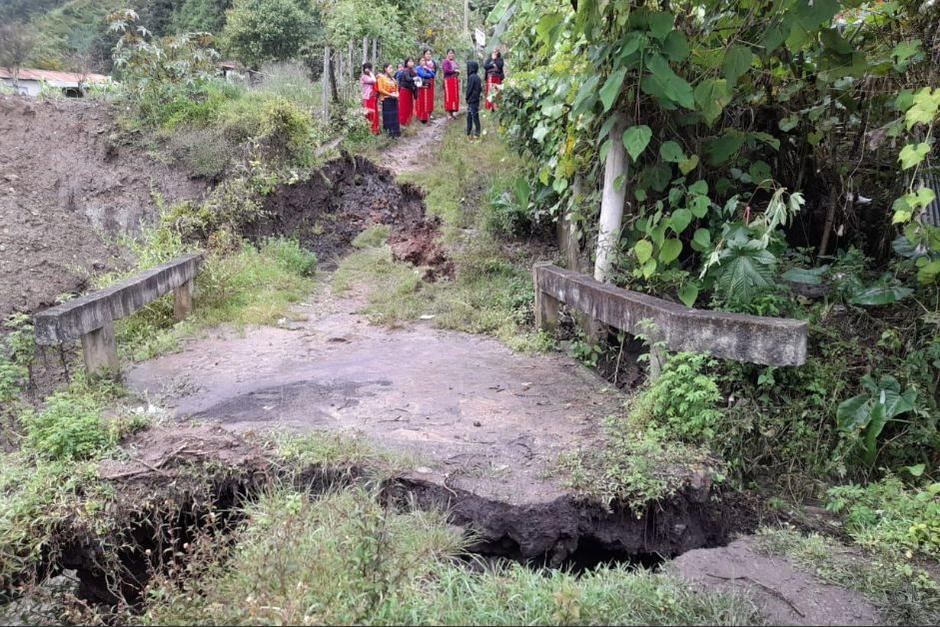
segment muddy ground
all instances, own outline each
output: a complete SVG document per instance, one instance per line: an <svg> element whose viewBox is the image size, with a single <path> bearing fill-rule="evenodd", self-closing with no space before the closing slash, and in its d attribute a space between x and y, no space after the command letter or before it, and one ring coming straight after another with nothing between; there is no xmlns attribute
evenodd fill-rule
<svg viewBox="0 0 940 627"><path fill-rule="evenodd" d="M437 243L438 221L426 216L423 192L411 184L396 184L394 172L360 156L343 155L313 172L308 180L289 185L281 185L265 201L263 218L245 228L245 234L255 242L271 236L287 236L297 238L303 247L316 252L322 269L333 269L350 249L356 236L372 226L385 225L390 229L390 239L397 258L419 265L433 267L432 275L452 273L452 269L441 246Z"/></svg>
<svg viewBox="0 0 940 627"><path fill-rule="evenodd" d="M119 234L136 231L140 221L152 218L155 208L152 194L159 193L168 201L199 196L205 185L156 161L140 151L114 144L114 114L106 104L82 101L46 102L0 95L0 321L15 311L31 312L54 303L58 295L83 289L90 274L120 267L127 262L119 248L111 243Z"/></svg>

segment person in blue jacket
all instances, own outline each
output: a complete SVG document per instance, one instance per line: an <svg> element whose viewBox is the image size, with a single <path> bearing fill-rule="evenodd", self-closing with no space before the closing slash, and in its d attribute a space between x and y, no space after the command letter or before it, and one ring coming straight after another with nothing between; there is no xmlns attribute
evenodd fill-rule
<svg viewBox="0 0 940 627"><path fill-rule="evenodd" d="M433 88L436 72L433 66L433 62L427 64L423 58L420 63L416 66L417 75L421 79L416 102L416 110L418 119L425 125L430 118L433 105L433 99L434 95Z"/></svg>

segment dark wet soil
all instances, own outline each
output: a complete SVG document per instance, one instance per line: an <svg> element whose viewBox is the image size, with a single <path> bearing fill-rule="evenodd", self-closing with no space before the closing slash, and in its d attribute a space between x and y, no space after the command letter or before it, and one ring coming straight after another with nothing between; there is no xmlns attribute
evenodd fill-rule
<svg viewBox="0 0 940 627"><path fill-rule="evenodd" d="M364 157L346 155L329 162L304 181L289 185L281 185L267 199L264 206L266 217L246 228L246 235L255 241L271 236L288 236L297 238L302 246L317 253L321 268L330 269L336 267L340 258L350 250L357 235L376 224L389 226L392 239L397 242L421 240L407 260L417 265L440 266L447 264L446 257L436 241L438 220L426 216L423 192L411 184L398 184L392 171L378 166Z"/></svg>

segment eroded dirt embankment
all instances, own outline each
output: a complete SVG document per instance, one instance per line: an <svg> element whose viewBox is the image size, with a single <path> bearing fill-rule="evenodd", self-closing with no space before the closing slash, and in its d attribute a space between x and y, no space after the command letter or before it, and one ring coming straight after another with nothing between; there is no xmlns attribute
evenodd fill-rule
<svg viewBox="0 0 940 627"><path fill-rule="evenodd" d="M83 289L90 274L122 266L122 251L112 242L118 235L136 231L141 221L151 218L155 210L154 194L160 194L167 202L201 195L205 185L151 158L142 151L117 145L114 140L114 118L108 104L81 101L45 102L11 96L0 96L0 321L14 311L31 312L54 303L58 295Z"/></svg>
<svg viewBox="0 0 940 627"><path fill-rule="evenodd" d="M298 239L301 245L317 254L322 269L333 269L350 249L355 238L370 227L381 225L389 228L389 240L397 259L431 268L428 278L452 274L453 267L437 240L439 220L426 216L423 191L410 184L397 184L394 172L363 157L345 154L314 171L306 181L281 185L265 200L263 217L246 227L244 232L251 240L258 241L271 236L284 236Z"/></svg>

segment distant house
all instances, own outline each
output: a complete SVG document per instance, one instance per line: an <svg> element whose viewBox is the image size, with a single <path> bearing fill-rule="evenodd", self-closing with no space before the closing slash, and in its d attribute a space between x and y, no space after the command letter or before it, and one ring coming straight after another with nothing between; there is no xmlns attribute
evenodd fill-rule
<svg viewBox="0 0 940 627"><path fill-rule="evenodd" d="M60 89L66 97L83 97L86 89L88 85L108 83L111 79L107 76L96 74L86 74L30 69L20 69L18 83L18 91L23 95L34 97L38 96L44 84L49 88ZM13 74L12 70L0 67L0 86L14 88Z"/></svg>

